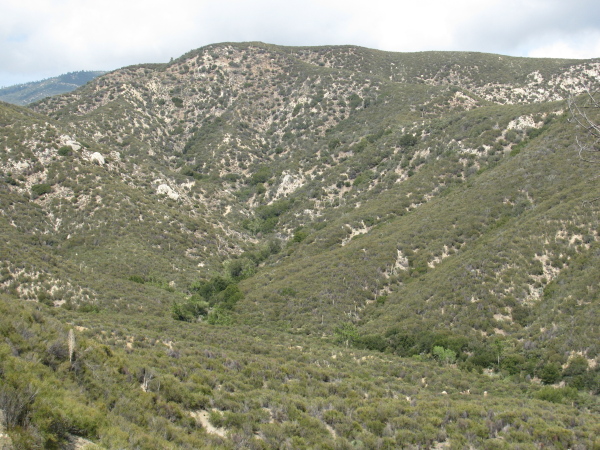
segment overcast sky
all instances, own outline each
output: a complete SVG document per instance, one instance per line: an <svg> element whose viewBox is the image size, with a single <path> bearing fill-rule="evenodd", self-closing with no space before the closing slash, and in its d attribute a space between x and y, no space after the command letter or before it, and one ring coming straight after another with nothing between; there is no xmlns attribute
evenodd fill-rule
<svg viewBox="0 0 600 450"><path fill-rule="evenodd" d="M580 58L600 58L600 1L596 0L318 0L167 0L0 0L0 87L49 77L76 70L112 70L126 65L150 62L166 62L192 49L219 42L261 41L281 45L307 45L350 44L383 50L406 52L433 50L454 50L488 52L514 56Z"/></svg>

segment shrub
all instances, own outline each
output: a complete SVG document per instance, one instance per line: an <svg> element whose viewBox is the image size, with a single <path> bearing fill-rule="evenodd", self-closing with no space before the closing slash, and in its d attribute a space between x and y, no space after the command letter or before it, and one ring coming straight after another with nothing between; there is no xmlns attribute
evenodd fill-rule
<svg viewBox="0 0 600 450"><path fill-rule="evenodd" d="M58 155L61 156L66 156L70 155L72 151L72 147L70 146L63 146L58 149Z"/></svg>
<svg viewBox="0 0 600 450"><path fill-rule="evenodd" d="M229 273L230 277L234 280L238 281L242 280L251 276L255 273L255 263L251 259L244 257L240 258L229 260L225 263L226 268Z"/></svg>
<svg viewBox="0 0 600 450"><path fill-rule="evenodd" d="M410 147L415 146L418 142L418 138L415 136L411 134L404 134L399 140L399 145L403 147Z"/></svg>
<svg viewBox="0 0 600 450"><path fill-rule="evenodd" d="M137 275L133 275L129 277L129 280L140 284L144 284L146 281L144 277Z"/></svg>
<svg viewBox="0 0 600 450"><path fill-rule="evenodd" d="M541 381L545 384L551 384L555 383L560 380L561 376L561 372L560 368L557 364L551 363L545 365L541 370L539 374Z"/></svg>
<svg viewBox="0 0 600 450"><path fill-rule="evenodd" d="M272 174L270 169L267 167L260 167L250 178L250 184L253 185L261 184L266 182L270 179Z"/></svg>
<svg viewBox="0 0 600 450"><path fill-rule="evenodd" d="M213 300L216 304L224 309L231 310L239 300L243 299L243 294L237 285L238 284L230 284L227 288L217 295Z"/></svg>
<svg viewBox="0 0 600 450"><path fill-rule="evenodd" d="M233 321L231 316L229 312L225 309L221 307L215 307L210 313L207 318L207 322L212 325L230 325Z"/></svg>
<svg viewBox="0 0 600 450"><path fill-rule="evenodd" d="M177 320L192 322L196 320L201 316L206 316L208 312L209 304L197 295L192 295L187 301L180 303L174 301L172 308L172 317Z"/></svg>
<svg viewBox="0 0 600 450"><path fill-rule="evenodd" d="M340 146L341 145L341 141L340 140L336 138L337 139L331 139L333 140L329 141L328 146L329 150L333 150Z"/></svg>
<svg viewBox="0 0 600 450"><path fill-rule="evenodd" d="M519 324L524 327L532 323L532 319L529 307L520 305L516 305L512 308L512 312L511 312L513 320Z"/></svg>
<svg viewBox="0 0 600 450"><path fill-rule="evenodd" d="M387 347L387 343L385 339L381 336L376 334L367 335L360 337L359 342L358 340L357 346L361 348L365 348L371 350L376 350L382 352L384 352Z"/></svg>
<svg viewBox="0 0 600 450"><path fill-rule="evenodd" d="M588 368L588 362L586 358L578 355L571 359L568 366L563 370L563 376L568 377L572 377L584 374Z"/></svg>
<svg viewBox="0 0 600 450"><path fill-rule="evenodd" d="M36 184L31 187L31 190L35 197L39 197L46 194L51 192L51 186L48 184Z"/></svg>
<svg viewBox="0 0 600 450"><path fill-rule="evenodd" d="M432 355L442 364L453 364L456 360L456 353L453 351L440 346L434 346L432 351Z"/></svg>
<svg viewBox="0 0 600 450"><path fill-rule="evenodd" d="M226 289L229 284L232 282L220 276L214 276L208 281L201 281L193 283L190 288L192 291L197 293L209 301L214 295Z"/></svg>
<svg viewBox="0 0 600 450"><path fill-rule="evenodd" d="M351 109L355 109L363 104L363 100L361 97L354 93L349 96L348 101Z"/></svg>
<svg viewBox="0 0 600 450"><path fill-rule="evenodd" d="M575 400L577 397L577 390L571 387L557 388L547 386L542 388L535 393L535 398L542 400L547 401L554 403L561 403L564 399L571 400Z"/></svg>
<svg viewBox="0 0 600 450"><path fill-rule="evenodd" d="M360 338L358 331L354 325L350 323L343 323L334 330L336 343L343 344L347 346L351 346L358 342Z"/></svg>
<svg viewBox="0 0 600 450"><path fill-rule="evenodd" d="M294 242L301 242L306 239L307 236L308 238L308 233L305 231L299 229L295 231L292 240Z"/></svg>
<svg viewBox="0 0 600 450"><path fill-rule="evenodd" d="M4 425L8 428L25 425L31 410L32 405L38 393L34 387L30 385L24 389L15 388L5 383L0 389L0 408L4 413Z"/></svg>
<svg viewBox="0 0 600 450"><path fill-rule="evenodd" d="M218 428L223 427L224 423L224 419L222 414L218 411L212 410L209 414L209 421L211 425Z"/></svg>

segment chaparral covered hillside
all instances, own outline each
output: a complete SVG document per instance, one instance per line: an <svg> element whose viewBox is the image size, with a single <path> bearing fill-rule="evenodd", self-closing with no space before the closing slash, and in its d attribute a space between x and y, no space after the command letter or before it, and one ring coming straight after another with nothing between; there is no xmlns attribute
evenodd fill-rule
<svg viewBox="0 0 600 450"><path fill-rule="evenodd" d="M391 53L356 47L283 47L257 43L223 43L194 50L167 64L140 64L105 74L73 91L23 107L0 103L0 289L0 444L15 448L550 448L593 448L600 445L599 286L600 255L598 167L579 156L580 148L594 141L574 119L567 100L583 106L600 83L600 60L533 59L460 52ZM592 122L600 117L597 107L585 109Z"/></svg>

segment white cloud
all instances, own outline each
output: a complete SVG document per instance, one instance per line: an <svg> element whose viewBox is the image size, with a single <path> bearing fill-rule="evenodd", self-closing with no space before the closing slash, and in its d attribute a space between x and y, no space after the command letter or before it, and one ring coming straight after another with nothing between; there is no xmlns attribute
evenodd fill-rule
<svg viewBox="0 0 600 450"><path fill-rule="evenodd" d="M76 70L112 69L133 63L162 62L204 45L227 41L260 41L283 45L351 44L392 51L457 50L490 52L521 56L580 57L600 56L598 45L600 5L596 0L458 0L451 2L444 0L397 1L381 0L362 1L354 0L223 0L219 2L204 0L27 0L3 0L0 9L0 86Z"/></svg>
<svg viewBox="0 0 600 450"><path fill-rule="evenodd" d="M584 59L595 58L600 57L600 31L593 30L591 31L583 31L572 36L566 35L560 35L555 36L547 42L532 46L531 50L527 52L527 56L534 57L554 57L558 55L565 58Z"/></svg>
<svg viewBox="0 0 600 450"><path fill-rule="evenodd" d="M595 0L571 0L567 2L563 0L505 0L501 2L492 2L485 8L475 14L469 14L463 25L457 32L457 44L462 48L520 56L531 56L533 49L545 47L555 49L556 53L545 55L553 57L569 57L560 51L567 49L556 45L561 42L577 40L577 36L595 30L600 31L600 4Z"/></svg>

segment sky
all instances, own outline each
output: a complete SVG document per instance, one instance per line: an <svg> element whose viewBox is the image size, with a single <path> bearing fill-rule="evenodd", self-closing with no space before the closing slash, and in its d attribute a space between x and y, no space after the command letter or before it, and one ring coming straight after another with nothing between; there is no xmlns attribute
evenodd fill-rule
<svg viewBox="0 0 600 450"><path fill-rule="evenodd" d="M600 57L600 0L370 0L168 0L2 0L0 4L0 87L42 79L78 70L113 70L130 64L167 62L191 50L213 43L259 41L273 44L301 46L350 44L387 51L410 52L434 50L475 51L527 57L586 58Z"/></svg>

